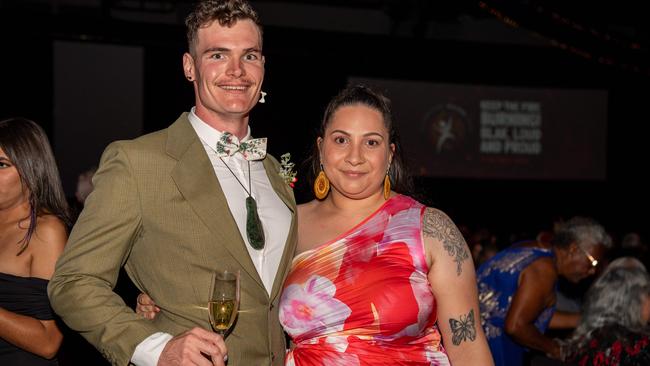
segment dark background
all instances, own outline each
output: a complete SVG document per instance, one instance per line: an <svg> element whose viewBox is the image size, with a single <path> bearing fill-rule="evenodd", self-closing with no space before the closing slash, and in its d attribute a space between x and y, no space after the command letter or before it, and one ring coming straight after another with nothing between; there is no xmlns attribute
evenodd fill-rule
<svg viewBox="0 0 650 366"><path fill-rule="evenodd" d="M259 10L264 26L267 104L256 106L250 119L254 135L269 137L269 151L276 156L290 151L295 162L308 155L325 104L352 77L381 78L452 84L543 88L596 89L608 92L606 175L604 180L516 180L416 177L419 199L448 213L455 222L474 230L485 227L496 233L524 236L550 226L553 219L578 214L594 216L618 238L632 230L648 238L648 154L650 65L648 27L639 3L629 0L593 2L583 1L433 1L415 0L250 1ZM182 20L189 7L189 1L0 0L0 84L2 91L0 119L19 115L35 120L47 130L57 155L66 191L72 196L77 173L96 163L105 145L117 138L129 138L166 127L193 105L193 90L182 75L181 58L186 46ZM134 66L123 56L103 53L79 58L70 53L65 65L55 65L55 53L62 41L64 45L116 46L135 50ZM90 92L70 89L96 67L114 70ZM312 198L301 168L296 193L299 203ZM74 96L72 109L81 113L68 116L59 109L64 97ZM127 104L136 111L123 120L110 115L122 113ZM119 78L118 85L102 97L103 88ZM102 361L94 355L85 355L83 364ZM86 71L74 72L82 65Z"/></svg>
<svg viewBox="0 0 650 366"><path fill-rule="evenodd" d="M257 105L250 120L256 136L269 136L271 152L276 156L291 151L294 160L306 156L323 109L329 99L353 76L424 81L449 84L607 90L609 97L608 111L606 180L589 181L498 180L422 178L417 181L426 202L444 210L460 224L494 226L504 230L534 229L550 225L552 217L582 214L594 216L616 233L635 230L647 233L645 209L649 204L646 174L648 159L646 144L650 77L647 30L633 1L594 5L585 1L568 4L558 1L483 2L462 0L454 2L420 1L304 1L252 1L263 19L270 19L264 30L264 48L267 61L264 89L269 93L267 105ZM58 41L108 45L132 46L142 50L142 74L134 76L142 86L141 133L166 127L194 104L191 87L183 78L180 59L185 49L184 29L181 22L190 4L184 1L0 1L1 76L3 95L0 118L18 115L36 120L49 132L56 151L67 151L89 136L72 129L55 139L53 43ZM86 153L75 153L75 158L87 162L73 171L61 166L66 192L72 194L77 173L96 162L109 139ZM296 190L300 202L311 198L303 178ZM90 58L80 61L92 66L97 61ZM80 107L89 103L81 96L78 101ZM83 121L92 126L98 122L90 119ZM121 105L108 102L118 112Z"/></svg>
<svg viewBox="0 0 650 366"><path fill-rule="evenodd" d="M425 201L446 211L455 221L474 227L482 225L505 231L532 230L549 226L553 217L580 214L595 216L617 235L633 230L647 234L645 210L650 202L646 183L649 79L648 32L635 2L623 1L601 3L548 1L362 1L251 1L265 21L264 47L267 60L265 86L268 104L256 106L250 121L256 136L269 136L271 152L276 156L291 151L294 161L306 156L314 137L313 133L328 100L345 84L348 77L388 78L453 84L545 88L595 89L608 91L606 179L585 181L418 178L418 186ZM1 72L3 97L0 106L0 118L19 115L36 120L48 131L57 152L70 151L88 138L102 139L100 117L83 119L92 129L82 133L74 128L55 134L58 121L53 117L57 96L53 90L65 92L65 81L55 85L54 44L58 42L126 46L140 50L141 73L129 76L141 85L141 124L132 130L144 133L164 128L194 104L191 87L183 78L180 59L186 47L182 20L190 4L185 1L0 1ZM72 169L59 158L66 191L72 195L77 173L96 162L105 145L115 138L93 145L91 151L75 151L74 159L85 162ZM302 170L296 191L299 202L311 198ZM112 62L105 54L76 61L90 66L97 62ZM77 100L80 107L97 102L98 90L86 101L82 92ZM119 113L121 105L107 100L108 107ZM116 135L122 130L116 120Z"/></svg>

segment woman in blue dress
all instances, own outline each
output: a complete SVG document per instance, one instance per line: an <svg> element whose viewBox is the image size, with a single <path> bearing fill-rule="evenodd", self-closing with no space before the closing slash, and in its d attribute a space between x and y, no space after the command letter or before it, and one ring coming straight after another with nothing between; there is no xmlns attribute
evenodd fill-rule
<svg viewBox="0 0 650 366"><path fill-rule="evenodd" d="M543 334L550 325L556 328L571 328L577 325L579 316L555 311L555 292L558 276L562 276L575 283L595 273L599 262L603 258L606 248L611 246L611 239L600 225L590 218L575 217L560 226L550 243L535 240L517 243L499 253L479 267L477 274L480 307L483 326L496 366L515 366L522 365L525 352L529 349L540 351L555 359L563 359L560 344Z"/></svg>

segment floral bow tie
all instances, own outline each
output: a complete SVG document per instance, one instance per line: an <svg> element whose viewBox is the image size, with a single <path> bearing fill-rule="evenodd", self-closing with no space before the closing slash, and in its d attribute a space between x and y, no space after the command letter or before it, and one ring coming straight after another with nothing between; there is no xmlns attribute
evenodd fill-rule
<svg viewBox="0 0 650 366"><path fill-rule="evenodd" d="M237 137L228 132L224 132L216 145L216 152L219 157L231 156L238 152L240 152L246 160L262 160L266 155L267 138L262 138L252 139L240 143Z"/></svg>

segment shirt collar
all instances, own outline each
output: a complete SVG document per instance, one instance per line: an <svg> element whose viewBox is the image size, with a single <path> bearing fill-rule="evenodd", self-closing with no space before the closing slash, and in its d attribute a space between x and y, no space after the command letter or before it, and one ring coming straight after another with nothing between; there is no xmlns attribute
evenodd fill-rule
<svg viewBox="0 0 650 366"><path fill-rule="evenodd" d="M221 137L224 131L220 131L214 128L209 125L196 115L195 111L195 107L192 107L188 116L189 121L195 130L199 138L206 144L214 149L217 143ZM246 141L251 139L251 130L250 126L247 126L247 132L246 136L239 141Z"/></svg>

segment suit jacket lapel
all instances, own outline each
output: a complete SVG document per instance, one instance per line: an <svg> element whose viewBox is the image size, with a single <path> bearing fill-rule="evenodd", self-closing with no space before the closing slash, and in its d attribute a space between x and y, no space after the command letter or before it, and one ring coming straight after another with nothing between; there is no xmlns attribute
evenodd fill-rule
<svg viewBox="0 0 650 366"><path fill-rule="evenodd" d="M263 284L246 248L236 223L229 209L228 204L212 166L203 146L187 118L187 114L185 112L168 130L167 153L178 160L171 174L179 190L192 208L210 231L214 237L214 242L200 244L204 246L203 252L210 253L210 247L216 243L223 245L246 272L263 288Z"/></svg>
<svg viewBox="0 0 650 366"><path fill-rule="evenodd" d="M279 174L279 169L274 163L269 156L263 160L263 164L272 187L280 198L291 211L293 213L295 213L296 205L292 189L286 183Z"/></svg>
<svg viewBox="0 0 650 366"><path fill-rule="evenodd" d="M282 287L285 278L287 274L294 255L296 243L297 222L296 217L296 204L292 188L280 177L277 162L275 165L270 157L266 157L263 162L265 169L271 185L280 198L287 206L291 212L292 217L291 224L288 234L283 253L274 282L270 297L271 303L277 297Z"/></svg>

